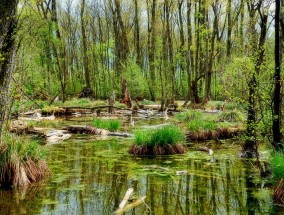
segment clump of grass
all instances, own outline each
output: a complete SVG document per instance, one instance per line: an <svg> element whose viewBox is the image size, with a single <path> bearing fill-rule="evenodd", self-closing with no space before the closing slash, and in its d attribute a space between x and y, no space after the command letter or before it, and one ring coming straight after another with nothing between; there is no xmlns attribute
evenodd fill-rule
<svg viewBox="0 0 284 215"><path fill-rule="evenodd" d="M187 110L187 111L180 113L177 114L176 117L178 120L186 122L193 120L199 119L202 118L202 113L201 111L191 110Z"/></svg>
<svg viewBox="0 0 284 215"><path fill-rule="evenodd" d="M50 171L47 164L44 160L46 153L40 145L35 141L27 140L11 134L6 133L2 135L2 139L0 143L0 186L5 187L18 187L25 186L38 181L50 175Z"/></svg>
<svg viewBox="0 0 284 215"><path fill-rule="evenodd" d="M179 144L179 142L184 140L184 136L180 128L176 126L173 126L169 125L171 126L165 126L161 128L154 130L145 130L137 131L135 132L134 145L130 148L129 153L135 154L138 155L153 155L174 154L181 154L185 152L185 149L183 145Z"/></svg>
<svg viewBox="0 0 284 215"><path fill-rule="evenodd" d="M190 131L195 132L205 130L214 130L218 128L218 124L217 123L213 121L200 118L187 122L186 126Z"/></svg>
<svg viewBox="0 0 284 215"><path fill-rule="evenodd" d="M270 162L270 166L272 171L273 181L275 185L275 189L273 195L273 201L278 204L283 205L284 205L284 153L283 151L281 152L274 152L271 157Z"/></svg>
<svg viewBox="0 0 284 215"><path fill-rule="evenodd" d="M96 128L99 128L106 129L110 131L115 131L119 130L119 129L121 126L121 122L119 120L111 119L94 119L93 123Z"/></svg>
<svg viewBox="0 0 284 215"><path fill-rule="evenodd" d="M219 117L219 121L236 122L243 122L244 120L243 114L240 112L236 110L233 110L229 111L225 111L221 113L220 113Z"/></svg>
<svg viewBox="0 0 284 215"><path fill-rule="evenodd" d="M282 152L274 152L272 155L270 162L271 166L271 169L273 174L273 178L276 182L277 181L282 178L284 179L284 153Z"/></svg>

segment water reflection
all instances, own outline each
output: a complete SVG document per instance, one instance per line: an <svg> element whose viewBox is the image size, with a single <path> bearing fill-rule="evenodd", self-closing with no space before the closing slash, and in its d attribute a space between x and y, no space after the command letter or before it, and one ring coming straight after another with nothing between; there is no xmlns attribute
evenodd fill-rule
<svg viewBox="0 0 284 215"><path fill-rule="evenodd" d="M80 138L74 138L68 142L52 146L49 162L54 174L50 180L43 185L39 185L22 193L5 190L0 190L0 214L69 214L96 214L100 215L111 214L116 210L126 191L129 187L133 187L135 191L135 196L147 196L146 201L151 210L151 214L164 214L168 215L177 214L269 214L273 208L268 190L261 188L261 184L254 166L250 162L242 161L235 157L236 151L220 150L216 156L220 157L217 163L210 163L210 159L206 154L189 152L184 156L174 156L156 159L150 158L136 158L127 154L127 149L130 143L122 139L104 140L89 142ZM142 205L127 214L149 214L146 205ZM176 170L187 170L187 174L176 176ZM263 192L267 196L258 195Z"/></svg>

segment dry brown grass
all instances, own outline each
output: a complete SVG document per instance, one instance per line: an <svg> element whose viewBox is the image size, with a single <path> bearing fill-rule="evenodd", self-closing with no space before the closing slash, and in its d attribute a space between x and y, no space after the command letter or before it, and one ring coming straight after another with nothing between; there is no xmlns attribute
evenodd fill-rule
<svg viewBox="0 0 284 215"><path fill-rule="evenodd" d="M273 199L275 203L279 204L284 205L284 180L282 179L281 178L278 182L278 184L273 194Z"/></svg>
<svg viewBox="0 0 284 215"><path fill-rule="evenodd" d="M232 137L240 135L243 131L243 129L239 128L218 128L215 130L209 130L193 131L189 132L186 136L187 136L187 140L194 141L199 141L212 140L225 139L232 138Z"/></svg>

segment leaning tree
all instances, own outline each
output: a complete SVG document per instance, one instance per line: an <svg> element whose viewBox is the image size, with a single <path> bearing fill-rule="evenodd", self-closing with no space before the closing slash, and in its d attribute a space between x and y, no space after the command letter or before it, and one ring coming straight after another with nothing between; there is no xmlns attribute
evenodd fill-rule
<svg viewBox="0 0 284 215"><path fill-rule="evenodd" d="M14 68L15 46L15 39L17 23L17 19L16 14L17 10L18 0L0 0L0 138L3 129L3 125L7 117L7 108L9 100L9 88L13 70Z"/></svg>

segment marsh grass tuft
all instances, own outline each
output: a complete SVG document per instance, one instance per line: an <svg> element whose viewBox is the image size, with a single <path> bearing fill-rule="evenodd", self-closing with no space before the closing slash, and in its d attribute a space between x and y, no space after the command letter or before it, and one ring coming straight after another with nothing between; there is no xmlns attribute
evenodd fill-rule
<svg viewBox="0 0 284 215"><path fill-rule="evenodd" d="M50 171L47 164L44 160L46 153L43 149L36 141L28 140L18 136L7 133L2 134L2 140L0 143L0 187L8 187L12 186L17 187L25 186L38 181L50 175Z"/></svg>
<svg viewBox="0 0 284 215"><path fill-rule="evenodd" d="M272 155L270 162L271 164L271 169L273 174L273 178L276 182L277 181L282 178L284 179L284 152L274 152Z"/></svg>
<svg viewBox="0 0 284 215"><path fill-rule="evenodd" d="M189 129L189 130L194 132L204 130L214 130L218 128L218 126L216 122L210 120L198 119L194 119L196 120L189 121L186 125L187 129Z"/></svg>
<svg viewBox="0 0 284 215"><path fill-rule="evenodd" d="M219 121L236 122L242 122L244 121L244 117L242 113L236 110L233 110L229 111L225 111L221 113L220 113L219 117Z"/></svg>
<svg viewBox="0 0 284 215"><path fill-rule="evenodd" d="M119 120L113 119L100 119L96 118L98 119L94 119L93 123L96 128L100 128L105 129L111 131L115 131L119 130L119 129L121 126L121 122Z"/></svg>
<svg viewBox="0 0 284 215"><path fill-rule="evenodd" d="M182 132L179 127L170 125L154 130L143 130L137 131L135 132L134 145L130 148L129 153L135 154L138 155L153 155L174 154L181 154L185 152L184 146L180 144L178 144L179 142L184 140L184 136Z"/></svg>
<svg viewBox="0 0 284 215"><path fill-rule="evenodd" d="M201 111L193 110L187 110L187 111L179 113L176 116L176 118L181 121L186 122L193 120L200 119L202 118L202 113Z"/></svg>

